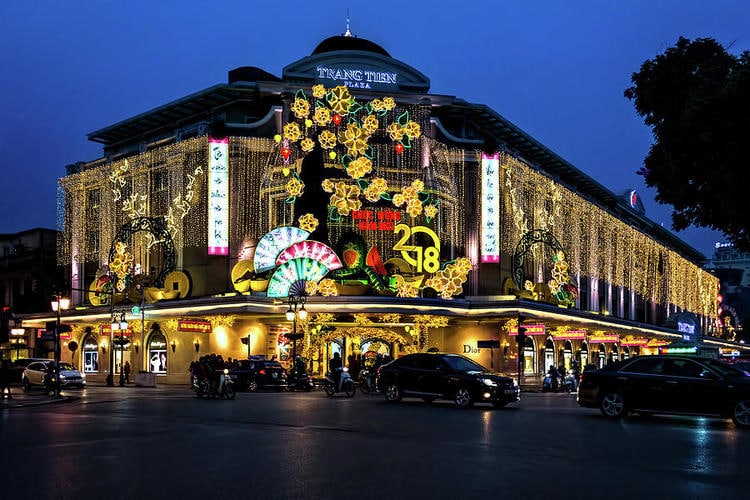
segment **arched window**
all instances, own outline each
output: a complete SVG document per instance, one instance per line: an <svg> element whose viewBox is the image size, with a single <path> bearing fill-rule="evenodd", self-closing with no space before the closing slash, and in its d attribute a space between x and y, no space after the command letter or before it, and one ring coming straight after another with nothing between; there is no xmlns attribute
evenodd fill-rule
<svg viewBox="0 0 750 500"><path fill-rule="evenodd" d="M545 356L544 360L544 364L543 371L548 370L550 366L555 365L556 367L555 356L554 343L552 338L548 338L545 344L544 356Z"/></svg>
<svg viewBox="0 0 750 500"><path fill-rule="evenodd" d="M570 340L566 340L564 343L563 352L562 351L563 356L562 363L566 370L570 370L571 366L572 358L572 344Z"/></svg>
<svg viewBox="0 0 750 500"><path fill-rule="evenodd" d="M586 341L583 341L581 346L580 355L580 366L582 370L588 363L589 365L589 355L588 346Z"/></svg>
<svg viewBox="0 0 750 500"><path fill-rule="evenodd" d="M534 339L530 336L526 336L526 339L524 347L524 374L532 374L536 373L536 349Z"/></svg>
<svg viewBox="0 0 750 500"><path fill-rule="evenodd" d="M97 340L93 333L88 333L84 338L81 351L83 371L85 373L98 373L99 369L99 348Z"/></svg>
<svg viewBox="0 0 750 500"><path fill-rule="evenodd" d="M148 341L148 351L147 351L149 371L153 373L162 374L167 374L167 343L166 338L162 332L157 328L153 329Z"/></svg>

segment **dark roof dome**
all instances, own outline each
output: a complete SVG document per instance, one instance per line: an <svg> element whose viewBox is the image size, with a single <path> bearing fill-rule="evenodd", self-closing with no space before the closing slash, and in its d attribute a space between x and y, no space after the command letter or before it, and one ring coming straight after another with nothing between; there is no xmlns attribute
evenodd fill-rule
<svg viewBox="0 0 750 500"><path fill-rule="evenodd" d="M329 52L349 50L371 52L383 55L387 57L391 57L387 51L377 44L368 40L354 36L340 35L336 35L328 38L319 43L311 55Z"/></svg>

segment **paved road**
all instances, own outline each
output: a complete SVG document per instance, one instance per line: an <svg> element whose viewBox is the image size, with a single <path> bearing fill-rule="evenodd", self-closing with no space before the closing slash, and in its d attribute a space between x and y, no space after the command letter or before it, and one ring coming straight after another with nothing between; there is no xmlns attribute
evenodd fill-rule
<svg viewBox="0 0 750 500"><path fill-rule="evenodd" d="M70 402L0 410L2 491L19 493L18 498L212 498L334 498L338 499L401 498L600 498L607 499L660 498L744 498L750 466L750 432L737 430L729 421L682 417L630 418L620 422L606 421L597 411L579 408L570 394L523 394L523 402L500 410L481 406L461 411L441 402L427 405L416 399L388 405L380 395L328 398L322 393L240 393L235 401L198 400L185 388L121 388L91 387Z"/></svg>

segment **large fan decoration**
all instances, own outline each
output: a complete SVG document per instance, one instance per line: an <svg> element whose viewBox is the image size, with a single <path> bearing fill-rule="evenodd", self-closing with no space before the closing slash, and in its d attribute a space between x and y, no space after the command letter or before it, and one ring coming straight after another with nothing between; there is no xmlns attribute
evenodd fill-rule
<svg viewBox="0 0 750 500"><path fill-rule="evenodd" d="M306 257L292 259L285 262L278 267L271 277L266 296L276 298L289 296L290 289L293 284L301 280L316 282L323 278L330 270L319 261Z"/></svg>
<svg viewBox="0 0 750 500"><path fill-rule="evenodd" d="M271 231L262 237L256 248L254 258L254 266L256 274L271 270L275 267L278 256L284 250L295 243L306 240L311 233L300 228L292 226L282 226Z"/></svg>
<svg viewBox="0 0 750 500"><path fill-rule="evenodd" d="M341 261L334 251L328 246L320 242L312 240L305 240L292 244L280 253L276 260L276 264L280 265L290 260L298 258L307 257L320 262L330 270L340 269L343 266Z"/></svg>

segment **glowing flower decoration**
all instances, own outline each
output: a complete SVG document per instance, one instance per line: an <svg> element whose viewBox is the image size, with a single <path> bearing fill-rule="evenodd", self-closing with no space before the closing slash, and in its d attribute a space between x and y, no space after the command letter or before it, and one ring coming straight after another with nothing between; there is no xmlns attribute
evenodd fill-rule
<svg viewBox="0 0 750 500"><path fill-rule="evenodd" d="M395 106L396 105L395 100L391 97L385 97L383 100L383 105L386 111L387 110L392 110Z"/></svg>
<svg viewBox="0 0 750 500"><path fill-rule="evenodd" d="M311 139L309 138L304 138L300 143L300 145L301 149L305 152L309 152L313 150L315 146L315 142Z"/></svg>
<svg viewBox="0 0 750 500"><path fill-rule="evenodd" d="M313 120L317 125L321 126L325 126L329 124L332 120L332 115L330 109L325 107L317 107L313 116Z"/></svg>
<svg viewBox="0 0 750 500"><path fill-rule="evenodd" d="M291 106L291 110L297 118L301 119L309 116L310 111L310 107L309 102L305 99L300 98L296 98L294 102Z"/></svg>
<svg viewBox="0 0 750 500"><path fill-rule="evenodd" d="M320 133L318 137L318 140L322 148L327 149L331 149L335 147L336 143L336 135L332 132L327 130Z"/></svg>
<svg viewBox="0 0 750 500"><path fill-rule="evenodd" d="M391 139L394 141L398 141L402 139L404 134L403 128L400 124L396 123L392 123L387 127L386 131Z"/></svg>
<svg viewBox="0 0 750 500"><path fill-rule="evenodd" d="M534 285L530 280L526 280L524 283L524 289L528 291L532 291L534 287Z"/></svg>
<svg viewBox="0 0 750 500"><path fill-rule="evenodd" d="M335 187L333 182L329 179L324 179L321 183L321 185L324 191L330 193L334 191Z"/></svg>
<svg viewBox="0 0 750 500"><path fill-rule="evenodd" d="M370 104L371 104L373 110L377 112L383 111L385 110L385 106L384 101L381 100L376 98L372 100Z"/></svg>
<svg viewBox="0 0 750 500"><path fill-rule="evenodd" d="M304 184L298 177L294 176L285 184L285 189L288 194L293 197L301 196L304 190Z"/></svg>
<svg viewBox="0 0 750 500"><path fill-rule="evenodd" d="M352 101L352 97L349 92L347 86L337 86L331 90L327 98L332 110L340 115L347 115Z"/></svg>
<svg viewBox="0 0 750 500"><path fill-rule="evenodd" d="M392 201L394 205L394 206L399 207L403 205L405 201L403 194L399 193L398 193L393 196Z"/></svg>
<svg viewBox="0 0 750 500"><path fill-rule="evenodd" d="M379 126L379 121L375 115L368 115L363 119L362 124L362 131L369 136L375 133Z"/></svg>
<svg viewBox="0 0 750 500"><path fill-rule="evenodd" d="M283 126L283 132L284 138L292 142L298 141L302 136L302 134L299 126L296 122L292 122L287 124Z"/></svg>
<svg viewBox="0 0 750 500"><path fill-rule="evenodd" d="M315 231L319 224L318 220L312 213L307 213L299 217L298 222L298 226L302 229L311 233Z"/></svg>
<svg viewBox="0 0 750 500"><path fill-rule="evenodd" d="M415 191L419 192L424 190L424 183L421 179L416 179L412 182L411 186Z"/></svg>
<svg viewBox="0 0 750 500"><path fill-rule="evenodd" d="M312 93L314 97L319 99L324 97L326 93L326 91L325 87L321 84L317 84L317 85L312 86Z"/></svg>
<svg viewBox="0 0 750 500"><path fill-rule="evenodd" d="M419 137L421 132L420 125L413 121L409 121L404 125L403 129L403 133L409 137L409 139L414 139Z"/></svg>
<svg viewBox="0 0 750 500"><path fill-rule="evenodd" d="M327 278L322 280L318 284L318 293L323 296L338 296L338 290L335 283L332 279Z"/></svg>
<svg viewBox="0 0 750 500"><path fill-rule="evenodd" d="M317 282L313 281L307 281L305 285L305 292L309 295L316 295L318 292L319 287Z"/></svg>
<svg viewBox="0 0 750 500"><path fill-rule="evenodd" d="M434 218L437 213L438 209L435 205L429 205L425 207L424 208L424 212L426 216L427 217L431 219Z"/></svg>
<svg viewBox="0 0 750 500"><path fill-rule="evenodd" d="M330 199L330 205L336 208L339 215L349 215L352 210L359 210L361 207L361 200L359 200L359 195L360 191L358 187L354 185L349 185L343 182L338 182L335 186L335 190Z"/></svg>
<svg viewBox="0 0 750 500"><path fill-rule="evenodd" d="M345 131L344 131L339 134L339 141L347 147L347 151L349 155L355 158L366 151L367 147L367 136L359 126L357 123L348 123Z"/></svg>
<svg viewBox="0 0 750 500"><path fill-rule="evenodd" d="M347 169L347 173L354 179L358 179L371 172L372 168L372 164L371 160L366 157L362 156L348 163Z"/></svg>
<svg viewBox="0 0 750 500"><path fill-rule="evenodd" d="M411 217L415 217L419 216L422 212L422 207L423 209L422 203L417 200L415 201L410 201L407 205L406 211Z"/></svg>
<svg viewBox="0 0 750 500"><path fill-rule="evenodd" d="M375 202L379 200L382 194L386 192L388 188L386 179L381 178L374 178L367 187L364 191L364 195L367 200L371 202Z"/></svg>

